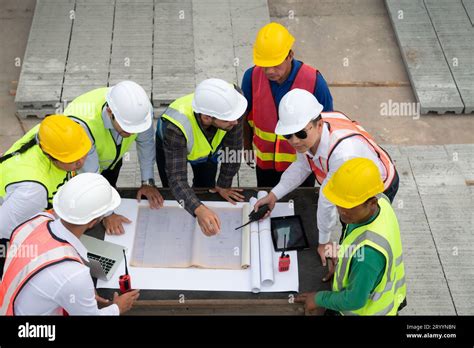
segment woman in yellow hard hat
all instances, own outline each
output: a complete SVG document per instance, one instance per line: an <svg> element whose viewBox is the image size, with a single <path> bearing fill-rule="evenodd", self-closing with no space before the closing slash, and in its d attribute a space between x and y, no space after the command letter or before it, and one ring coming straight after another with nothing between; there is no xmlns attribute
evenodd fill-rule
<svg viewBox="0 0 474 348"><path fill-rule="evenodd" d="M306 310L321 314L327 309L342 315L396 315L406 304L406 287L401 238L397 218L388 198L383 194L384 186L378 167L372 160L365 158L354 158L343 163L326 184L322 191L329 201L336 206L342 221L348 225L343 234L336 265L332 290L299 294L295 302L305 303Z"/></svg>
<svg viewBox="0 0 474 348"><path fill-rule="evenodd" d="M52 199L58 188L74 175L77 170L81 168L91 147L91 141L82 127L74 121L63 115L52 115L45 118L40 124L29 131L8 150L0 159L0 197L3 198L3 203L0 207L0 238L8 240L14 228L35 214L51 207Z"/></svg>

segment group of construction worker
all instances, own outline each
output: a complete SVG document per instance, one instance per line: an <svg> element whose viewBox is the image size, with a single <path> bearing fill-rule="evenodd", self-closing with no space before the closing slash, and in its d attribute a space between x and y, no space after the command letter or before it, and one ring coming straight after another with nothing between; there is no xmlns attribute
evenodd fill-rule
<svg viewBox="0 0 474 348"><path fill-rule="evenodd" d="M96 294L87 264L87 251L79 240L84 232L101 222L108 234L122 234L129 219L113 212L121 204L116 185L124 157L132 144L136 143L142 183L135 198L146 198L153 209L162 208L164 200L154 182L153 168L156 161L162 186L167 187L187 212L195 217L203 233L211 238L221 230L221 223L217 214L197 197L193 188L207 188L234 204L245 200L241 189L232 188L232 180L239 170L241 161L220 161L219 151L253 151L256 157L255 168L258 187L272 187L269 195L256 202L255 209L266 203L272 210L276 202L299 186L314 187L316 180L320 187L316 220L319 233L318 253L323 266L329 266L329 273L324 279L333 279L332 290L301 294L295 299L312 312L339 315L396 315L405 304L406 291L400 234L397 219L391 206L399 184L398 174L390 157L359 124L333 109L332 97L326 82L318 70L294 58L293 46L295 39L284 26L271 22L258 32L253 49L254 66L245 72L241 88L216 77L199 82L194 92L173 101L158 118L156 129L153 128L153 107L145 90L135 82L123 81L113 86L96 89L79 96L69 104L62 115L50 115L27 133L0 157L0 238L7 251L0 288L0 315L119 315L130 309L139 296L138 289L107 300ZM330 242L339 219L343 228L339 244ZM188 183L188 162L193 170L193 184ZM24 252L32 249L36 251L32 256Z"/></svg>

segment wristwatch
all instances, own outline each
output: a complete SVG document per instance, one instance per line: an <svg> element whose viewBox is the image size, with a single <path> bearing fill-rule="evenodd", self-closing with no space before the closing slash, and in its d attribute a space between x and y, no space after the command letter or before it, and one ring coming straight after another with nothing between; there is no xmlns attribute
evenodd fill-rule
<svg viewBox="0 0 474 348"><path fill-rule="evenodd" d="M151 179L145 180L141 182L142 186L153 186L153 187L155 186L155 182L154 179L150 178Z"/></svg>

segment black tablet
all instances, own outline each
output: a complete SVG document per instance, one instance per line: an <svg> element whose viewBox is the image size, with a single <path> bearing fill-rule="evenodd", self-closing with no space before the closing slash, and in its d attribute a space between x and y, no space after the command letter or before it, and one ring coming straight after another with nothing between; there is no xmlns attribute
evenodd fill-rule
<svg viewBox="0 0 474 348"><path fill-rule="evenodd" d="M271 218L271 226L272 238L275 251L283 251L285 239L286 239L286 250L300 250L307 249L309 246L308 242L301 219L299 215L294 215L290 216L287 216Z"/></svg>

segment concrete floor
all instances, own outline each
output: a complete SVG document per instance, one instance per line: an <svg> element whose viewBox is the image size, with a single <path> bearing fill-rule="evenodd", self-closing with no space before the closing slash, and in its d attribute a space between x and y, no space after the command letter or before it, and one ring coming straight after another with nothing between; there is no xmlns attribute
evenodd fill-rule
<svg viewBox="0 0 474 348"><path fill-rule="evenodd" d="M329 84L334 98L334 108L343 112L360 123L381 143L404 145L425 145L463 143L474 143L474 115L424 115L418 118L414 115L397 115L385 116L381 114L383 104L388 106L397 103L412 103L416 102L383 0L268 0L271 19L288 27L296 39L295 56L320 70Z"/></svg>
<svg viewBox="0 0 474 348"><path fill-rule="evenodd" d="M395 204L402 232L410 304L402 314L474 314L472 299L474 252L472 240L474 219L472 211L474 195L473 186L466 186L465 180L474 180L474 115L432 115L418 117L414 115L382 115L382 104L411 103L415 101L383 0L269 0L271 19L288 26L297 39L295 49L296 57L320 69L330 85L336 109L359 121L380 143L389 145L388 150L396 162L401 178L400 190ZM20 67L15 66L15 57L23 58L35 4L35 0L3 0L0 4L0 97L0 152L4 151L27 130L40 121L36 119L18 119L15 115L14 97L8 93L13 87L11 82L19 79ZM129 161L125 162L119 181L119 186L139 185L139 173L136 152L132 151ZM240 186L255 185L254 173L243 164L240 175Z"/></svg>
<svg viewBox="0 0 474 348"><path fill-rule="evenodd" d="M343 112L360 122L381 143L403 145L461 144L474 142L474 115L424 115L418 118L416 114L404 114L395 112L390 115L382 115L382 105L393 106L399 103L414 103L415 101L383 0L269 0L270 18L287 26L296 38L295 51L296 57L318 68L329 83L334 99L335 109ZM0 4L0 47L5 48L0 53L0 117L2 124L0 131L0 152L6 150L20 135L37 123L38 119L19 120L15 115L14 97L9 94L10 90L15 88L11 81L18 81L21 67L16 66L15 59L23 57L33 14L35 4L35 0L3 0Z"/></svg>

